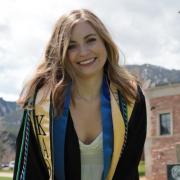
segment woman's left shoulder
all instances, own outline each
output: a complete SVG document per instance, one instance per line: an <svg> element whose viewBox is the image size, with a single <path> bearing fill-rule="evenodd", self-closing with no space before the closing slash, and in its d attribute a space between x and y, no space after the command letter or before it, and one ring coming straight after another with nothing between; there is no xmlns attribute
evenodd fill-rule
<svg viewBox="0 0 180 180"><path fill-rule="evenodd" d="M136 99L135 99L133 108L130 120L129 127L133 127L132 130L134 132L135 132L134 127L136 127L142 125L144 128L145 129L147 119L146 116L146 103L145 96L143 90L143 89L139 83L133 83L134 87L136 87Z"/></svg>
<svg viewBox="0 0 180 180"><path fill-rule="evenodd" d="M144 95L143 88L142 88L140 83L135 81L130 81L130 83L136 93L136 101L144 101L145 97Z"/></svg>

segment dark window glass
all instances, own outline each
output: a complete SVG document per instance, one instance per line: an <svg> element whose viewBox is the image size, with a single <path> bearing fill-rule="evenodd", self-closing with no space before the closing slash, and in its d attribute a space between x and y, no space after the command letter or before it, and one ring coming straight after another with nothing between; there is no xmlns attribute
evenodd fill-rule
<svg viewBox="0 0 180 180"><path fill-rule="evenodd" d="M170 113L162 113L164 114L160 114L160 135L167 135L171 134L171 124Z"/></svg>

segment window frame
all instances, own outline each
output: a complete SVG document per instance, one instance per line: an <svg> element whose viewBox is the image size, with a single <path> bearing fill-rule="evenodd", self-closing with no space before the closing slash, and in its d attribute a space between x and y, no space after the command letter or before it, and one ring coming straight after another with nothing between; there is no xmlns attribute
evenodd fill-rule
<svg viewBox="0 0 180 180"><path fill-rule="evenodd" d="M168 137L173 135L173 120L172 116L173 118L172 114L172 110L165 110L167 111L162 111L158 112L158 124L157 128L158 126L157 131L158 136L163 137ZM169 114L170 116L170 134L160 134L161 130L160 132L160 122L161 118L160 120L161 115L163 115L164 114Z"/></svg>

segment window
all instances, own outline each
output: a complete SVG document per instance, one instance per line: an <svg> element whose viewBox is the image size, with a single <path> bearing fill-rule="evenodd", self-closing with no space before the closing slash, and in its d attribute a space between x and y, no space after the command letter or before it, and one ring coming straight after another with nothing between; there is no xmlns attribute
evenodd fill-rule
<svg viewBox="0 0 180 180"><path fill-rule="evenodd" d="M171 133L171 117L170 113L163 113L161 114L160 115L160 135L170 135Z"/></svg>

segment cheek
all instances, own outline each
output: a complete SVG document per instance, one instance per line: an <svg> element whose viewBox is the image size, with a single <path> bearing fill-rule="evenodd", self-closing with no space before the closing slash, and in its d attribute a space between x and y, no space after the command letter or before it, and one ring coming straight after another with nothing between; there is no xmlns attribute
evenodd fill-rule
<svg viewBox="0 0 180 180"><path fill-rule="evenodd" d="M95 48L97 52L102 58L106 60L107 58L107 51L105 46L103 42L100 42L100 44L99 42Z"/></svg>
<svg viewBox="0 0 180 180"><path fill-rule="evenodd" d="M70 63L73 63L76 55L74 54L76 53L70 52L68 53L67 54L67 59L68 59Z"/></svg>
<svg viewBox="0 0 180 180"><path fill-rule="evenodd" d="M104 53L105 61L107 58L107 51L105 47L104 48Z"/></svg>
<svg viewBox="0 0 180 180"><path fill-rule="evenodd" d="M107 52L105 47L103 46L101 49L100 53L102 58L103 58L104 61L106 61L107 57Z"/></svg>

